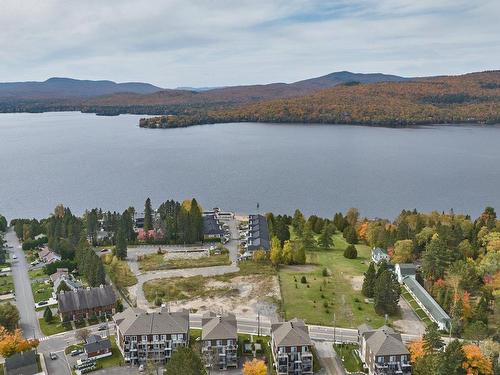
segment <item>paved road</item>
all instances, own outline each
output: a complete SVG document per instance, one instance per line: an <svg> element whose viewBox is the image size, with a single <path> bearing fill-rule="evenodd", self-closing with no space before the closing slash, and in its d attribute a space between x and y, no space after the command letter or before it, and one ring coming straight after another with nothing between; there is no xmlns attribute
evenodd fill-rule
<svg viewBox="0 0 500 375"><path fill-rule="evenodd" d="M16 296L16 304L20 313L20 327L22 330L25 337L30 338L39 338L43 336L42 332L40 330L38 321L34 305L34 300L32 292L31 285L28 273L29 266L25 258L24 253L15 233L11 227L5 237L8 246L12 246L14 249L9 249L12 262L11 266ZM17 260L13 260L13 255L17 255Z"/></svg>

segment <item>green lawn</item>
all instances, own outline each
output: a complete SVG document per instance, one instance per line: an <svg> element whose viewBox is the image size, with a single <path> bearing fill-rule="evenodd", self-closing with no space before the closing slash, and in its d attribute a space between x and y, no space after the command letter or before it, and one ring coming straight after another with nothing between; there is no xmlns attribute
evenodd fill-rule
<svg viewBox="0 0 500 375"><path fill-rule="evenodd" d="M384 324L384 318L376 314L372 304L364 302L365 298L360 291L354 289L349 277L361 277L368 267L370 256L370 248L365 245L356 245L358 252L358 259L348 259L343 256L343 252L347 244L340 234L333 235L334 249L314 249L307 252L307 263L315 267L311 270L306 268L303 272L285 267L280 270L279 274L285 315L287 320L295 317L304 318L308 324L332 325L335 312L337 326L354 328L363 323L368 323L376 328ZM324 268L328 270L329 276L321 276ZM300 283L303 275L307 280L306 284Z"/></svg>
<svg viewBox="0 0 500 375"><path fill-rule="evenodd" d="M357 349L357 345L351 344L338 344L334 345L334 349L342 361L345 368L348 372L362 372L363 368L362 362L359 357L355 351Z"/></svg>
<svg viewBox="0 0 500 375"><path fill-rule="evenodd" d="M228 265L231 263L228 254L224 254L208 256L195 259L174 259L166 260L164 254L149 254L143 256L139 263L139 269L142 271L149 271L169 269L195 268L217 266L224 265Z"/></svg>
<svg viewBox="0 0 500 375"><path fill-rule="evenodd" d="M47 336L53 335L59 333L71 330L71 325L66 324L62 324L59 317L58 316L54 316L52 322L50 323L45 322L44 318L40 318L39 321L40 328L44 335Z"/></svg>
<svg viewBox="0 0 500 375"><path fill-rule="evenodd" d="M34 279L39 278L48 277L48 275L46 275L42 267L41 268L31 270L28 272L30 279Z"/></svg>
<svg viewBox="0 0 500 375"><path fill-rule="evenodd" d="M102 369L119 366L124 363L122 355L117 346L116 341L114 336L111 336L110 339L112 346L112 356L107 357L103 358L97 360L97 368Z"/></svg>
<svg viewBox="0 0 500 375"><path fill-rule="evenodd" d="M0 295L5 294L7 294L14 290L14 286L12 277L11 275L7 275L5 276L0 276Z"/></svg>
<svg viewBox="0 0 500 375"><path fill-rule="evenodd" d="M31 284L33 295L36 304L37 303L41 301L47 300L52 297L53 288L49 285L43 282L32 282Z"/></svg>

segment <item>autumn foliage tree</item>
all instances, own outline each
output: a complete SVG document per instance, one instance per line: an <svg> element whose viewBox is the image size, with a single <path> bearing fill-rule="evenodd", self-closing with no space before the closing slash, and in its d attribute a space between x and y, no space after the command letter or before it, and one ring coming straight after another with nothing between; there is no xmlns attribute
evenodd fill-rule
<svg viewBox="0 0 500 375"><path fill-rule="evenodd" d="M467 375L492 375L493 373L492 364L490 360L483 355L479 347L472 344L462 346L465 354L466 360L464 363L464 367L466 371Z"/></svg>
<svg viewBox="0 0 500 375"><path fill-rule="evenodd" d="M0 354L4 357L9 357L16 353L21 352L37 347L40 342L36 339L25 339L22 335L21 330L17 329L14 332L10 332L0 325Z"/></svg>
<svg viewBox="0 0 500 375"><path fill-rule="evenodd" d="M263 361L258 359L254 359L251 361L246 362L243 366L243 375L266 375L267 373L267 367Z"/></svg>

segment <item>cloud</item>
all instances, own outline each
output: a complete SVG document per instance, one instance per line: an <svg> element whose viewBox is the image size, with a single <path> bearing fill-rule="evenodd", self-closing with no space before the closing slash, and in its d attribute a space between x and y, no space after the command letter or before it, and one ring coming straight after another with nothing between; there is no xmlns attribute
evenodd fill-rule
<svg viewBox="0 0 500 375"><path fill-rule="evenodd" d="M453 74L497 68L500 60L500 26L496 19L500 11L500 3L495 0L477 0L473 2L460 0L339 0L335 1L277 0L230 1L226 0L173 0L169 1L95 0L80 1L74 0L2 0L0 11L0 46L0 81L42 80L52 76L67 76L90 79L111 79L117 81L148 81L165 87L188 86L209 86L283 81L288 82L341 70L365 72L381 72L413 76L440 74Z"/></svg>

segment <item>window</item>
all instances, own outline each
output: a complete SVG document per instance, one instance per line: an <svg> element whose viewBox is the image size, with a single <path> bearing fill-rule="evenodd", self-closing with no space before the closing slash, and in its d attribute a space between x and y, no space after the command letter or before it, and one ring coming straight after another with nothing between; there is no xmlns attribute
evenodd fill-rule
<svg viewBox="0 0 500 375"><path fill-rule="evenodd" d="M308 346L302 346L302 352L308 352L308 348L309 350Z"/></svg>
<svg viewBox="0 0 500 375"><path fill-rule="evenodd" d="M222 340L217 340L216 343L217 346L221 346L222 344Z"/></svg>
<svg viewBox="0 0 500 375"><path fill-rule="evenodd" d="M392 362L396 362L396 356L390 356L390 360L388 361Z"/></svg>
<svg viewBox="0 0 500 375"><path fill-rule="evenodd" d="M407 355L401 355L401 360L402 362L406 362L407 360Z"/></svg>
<svg viewBox="0 0 500 375"><path fill-rule="evenodd" d="M136 342L137 340L137 336L131 336L131 340L132 342Z"/></svg>
<svg viewBox="0 0 500 375"><path fill-rule="evenodd" d="M145 342L147 341L147 335L142 335L142 341Z"/></svg>
<svg viewBox="0 0 500 375"><path fill-rule="evenodd" d="M384 363L384 357L380 357L382 356L378 357L377 358L377 362L380 363Z"/></svg>
<svg viewBox="0 0 500 375"><path fill-rule="evenodd" d="M153 341L158 341L159 339L159 335L153 335Z"/></svg>
<svg viewBox="0 0 500 375"><path fill-rule="evenodd" d="M291 351L292 353L296 353L297 351L297 347L293 346L292 348L291 346Z"/></svg>
<svg viewBox="0 0 500 375"><path fill-rule="evenodd" d="M161 340L164 341L166 340L166 335L161 335Z"/></svg>

